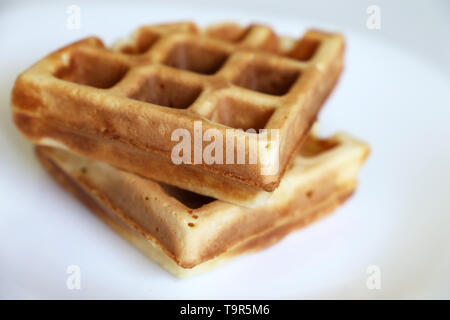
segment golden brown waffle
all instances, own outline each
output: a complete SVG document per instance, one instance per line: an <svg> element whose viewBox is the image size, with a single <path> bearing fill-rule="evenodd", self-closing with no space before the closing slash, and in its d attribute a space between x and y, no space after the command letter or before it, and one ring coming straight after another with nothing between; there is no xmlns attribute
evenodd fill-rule
<svg viewBox="0 0 450 320"><path fill-rule="evenodd" d="M15 84L12 99L15 122L21 131L36 144L61 147L83 156L106 162L129 171L188 190L245 206L261 205L269 196L259 191L273 191L278 185L295 149L304 139L322 104L333 88L342 69L344 41L340 35L310 30L299 40L276 36L270 28L256 25L244 28L231 24L222 24L200 31L192 22L168 25L141 27L131 38L112 50L105 48L101 41L93 37L74 43L51 54L20 75ZM261 175L261 161L256 164L188 164L174 165L171 160L171 150L178 142L171 142L171 134L176 129L185 127L194 137L194 120L202 120L202 130L216 129L225 136L228 128L279 129L279 169L276 174ZM233 137L244 137L248 142L257 140L259 135L233 129ZM277 146L260 140L261 145L272 151ZM211 142L202 142L204 148Z"/></svg>
<svg viewBox="0 0 450 320"><path fill-rule="evenodd" d="M238 254L263 248L276 242L293 230L305 225L330 211L346 199L355 190L357 174L369 151L368 145L342 133L327 140L308 138L295 158L278 188L265 206L252 209L244 208L193 193L147 179L115 168L107 164L80 157L63 150L49 147L37 147L36 151L41 161L51 174L60 181L65 188L73 192L96 213L119 233L167 269L179 276L185 276L204 271Z"/></svg>

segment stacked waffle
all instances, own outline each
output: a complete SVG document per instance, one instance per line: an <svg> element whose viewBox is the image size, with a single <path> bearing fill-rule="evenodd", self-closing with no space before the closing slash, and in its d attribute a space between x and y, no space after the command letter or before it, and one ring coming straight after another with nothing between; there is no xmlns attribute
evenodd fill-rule
<svg viewBox="0 0 450 320"><path fill-rule="evenodd" d="M131 37L108 50L97 37L77 42L52 53L19 76L14 87L12 98L15 123L25 136L35 144L38 159L55 178L119 233L168 270L181 277L204 271L238 254L271 245L293 230L329 212L351 195L356 186L357 174L369 151L366 144L343 132L323 140L312 133L311 128L323 103L334 87L342 70L344 41L340 35L310 30L299 40L277 36L269 27L257 25L244 28L234 24L219 24L200 31L192 22L141 27Z"/></svg>

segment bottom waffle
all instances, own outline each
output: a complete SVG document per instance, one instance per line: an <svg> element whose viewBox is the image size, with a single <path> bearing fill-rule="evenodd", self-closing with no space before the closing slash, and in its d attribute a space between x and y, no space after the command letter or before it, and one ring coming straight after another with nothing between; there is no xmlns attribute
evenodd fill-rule
<svg viewBox="0 0 450 320"><path fill-rule="evenodd" d="M357 174L369 151L368 145L342 133L328 139L308 138L282 180L279 187L263 207L250 209L237 206L149 180L113 167L107 164L79 157L66 151L48 147L36 147L36 152L43 165L64 187L75 195L117 232L169 271L180 277L184 277L203 272L226 261L236 255L264 248L278 241L290 232L309 223L330 212L352 194L356 186Z"/></svg>

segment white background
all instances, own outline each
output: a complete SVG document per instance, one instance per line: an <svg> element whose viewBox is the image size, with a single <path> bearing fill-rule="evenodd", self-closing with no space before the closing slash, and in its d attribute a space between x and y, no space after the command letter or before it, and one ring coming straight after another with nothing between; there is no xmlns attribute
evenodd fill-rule
<svg viewBox="0 0 450 320"><path fill-rule="evenodd" d="M0 113L0 298L173 298L177 299L214 298L376 298L450 298L450 61L449 23L450 3L446 1L279 1L230 1L217 4L213 1L121 2L64 1L0 2L0 98L2 103ZM30 144L18 133L11 120L10 91L18 74L50 51L86 35L98 35L109 44L143 24L193 19L202 25L223 20L270 23L280 34L297 36L310 27L342 31L347 39L346 68L337 88L328 101L320 117L323 134L346 130L370 142L373 151L360 176L360 185L354 197L332 215L309 227L288 237L277 245L262 252L242 257L210 273L187 280L175 279L112 232L51 180L35 160ZM81 30L68 30L66 8L73 3L81 7ZM381 30L368 30L366 8L373 3L381 8ZM68 290L66 268L73 264L81 267L81 290ZM366 268L374 263L381 269L381 290L368 290Z"/></svg>

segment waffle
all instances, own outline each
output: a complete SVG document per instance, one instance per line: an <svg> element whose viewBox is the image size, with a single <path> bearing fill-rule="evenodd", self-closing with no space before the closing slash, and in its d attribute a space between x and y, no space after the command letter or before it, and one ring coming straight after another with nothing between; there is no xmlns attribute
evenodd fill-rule
<svg viewBox="0 0 450 320"><path fill-rule="evenodd" d="M321 139L309 137L295 157L280 185L266 204L259 208L245 208L203 196L126 172L101 162L81 157L60 149L40 146L36 148L38 157L51 174L67 189L75 194L116 231L153 259L174 274L183 277L205 271L239 254L257 250L273 244L293 230L305 225L329 212L350 196L355 189L357 174L369 151L368 145L344 133L340 133L329 139Z"/></svg>
<svg viewBox="0 0 450 320"><path fill-rule="evenodd" d="M305 138L322 104L333 88L342 70L344 41L340 35L311 30L298 40L277 36L269 27L254 25L245 28L232 24L216 25L200 31L192 22L166 25L140 27L131 38L109 50L98 38L93 37L74 43L51 54L34 65L18 77L12 95L13 112L16 125L34 144L63 148L84 157L106 162L128 171L187 190L247 207L259 206L267 200L270 192L276 189L297 147ZM176 129L186 129L193 137L195 120L201 121L203 134L209 129L215 129L225 137L228 129L234 142L243 138L249 145L255 143L270 155L279 152L278 171L270 174L262 174L263 165L270 156L261 156L256 163L232 164L204 163L175 165L171 159L172 148L179 142L171 141L171 134ZM278 143L270 144L272 138L244 131L250 129L279 129ZM211 142L203 141L203 150ZM234 145L233 156L238 151ZM247 148L245 158L249 157Z"/></svg>

